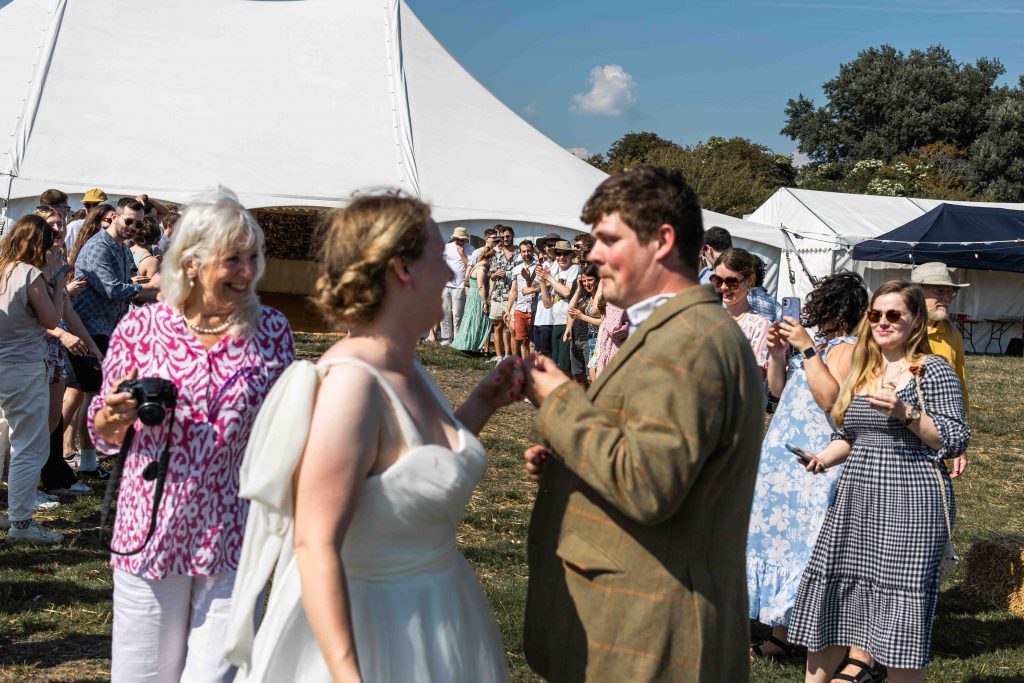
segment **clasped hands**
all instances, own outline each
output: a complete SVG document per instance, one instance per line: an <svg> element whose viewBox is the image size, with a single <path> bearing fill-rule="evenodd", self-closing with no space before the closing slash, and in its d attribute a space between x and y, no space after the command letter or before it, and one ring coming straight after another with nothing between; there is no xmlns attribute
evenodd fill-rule
<svg viewBox="0 0 1024 683"><path fill-rule="evenodd" d="M563 383L569 381L569 377L562 372L554 361L538 354L534 354L526 358L505 358L486 376L477 389L477 398L496 409L526 398L538 408L551 392Z"/></svg>

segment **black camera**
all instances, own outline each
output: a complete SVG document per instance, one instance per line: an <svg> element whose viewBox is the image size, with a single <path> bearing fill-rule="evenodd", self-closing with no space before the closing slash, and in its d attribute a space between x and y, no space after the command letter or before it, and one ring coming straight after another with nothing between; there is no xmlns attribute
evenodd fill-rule
<svg viewBox="0 0 1024 683"><path fill-rule="evenodd" d="M176 386L172 381L157 377L146 377L137 379L123 381L117 388L117 392L129 392L138 405L137 411L139 420L144 424L150 426L158 425L165 419L167 409L175 408L177 391Z"/></svg>

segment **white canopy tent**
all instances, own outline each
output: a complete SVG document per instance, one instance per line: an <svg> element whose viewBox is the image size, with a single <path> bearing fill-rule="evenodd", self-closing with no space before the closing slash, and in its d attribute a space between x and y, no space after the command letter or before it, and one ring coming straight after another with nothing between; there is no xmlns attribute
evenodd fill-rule
<svg viewBox="0 0 1024 683"><path fill-rule="evenodd" d="M813 288L811 277L819 277L844 270L852 270L861 274L871 289L890 279L909 278L909 267L891 263L851 261L850 252L855 244L890 231L923 214L944 202L940 200L862 195L781 188L746 219L779 227L784 240L778 295L806 297ZM968 342L968 350L1003 352L1010 338L1022 334L1019 321L1024 315L1024 297L1019 296L1024 284L1024 274L962 269L954 273L955 280L972 285L961 289L953 307L954 312L981 323L967 324L964 331L973 336L973 345ZM945 202L1017 209L1024 209L1024 204L964 202ZM1003 329L1002 339L993 339L992 330Z"/></svg>
<svg viewBox="0 0 1024 683"><path fill-rule="evenodd" d="M218 183L233 189L248 207L337 207L359 189L394 186L432 203L435 218L447 231L460 224L476 234L498 222L514 225L519 238L589 230L578 219L583 202L606 175L553 143L495 98L461 67L401 0L304 0L297 2L175 0L0 0L0 136L0 207L12 218L32 210L42 190L58 187L78 202L86 189L99 186L113 196L142 193L179 203ZM722 225L769 263L768 286L773 292L782 241L776 230L705 211L705 226ZM311 270L302 262L271 259L263 287L269 291L305 291L311 284Z"/></svg>
<svg viewBox="0 0 1024 683"><path fill-rule="evenodd" d="M55 186L78 199L87 188L100 187L112 195L144 193L178 203L217 183L234 189L247 206L339 206L357 189L394 186L430 202L439 224L472 221L517 223L543 230L583 230L578 210L604 175L542 135L489 93L445 51L403 1L395 0L305 0L297 2L175 0L0 0L0 199L9 198L11 216L30 210L42 190Z"/></svg>

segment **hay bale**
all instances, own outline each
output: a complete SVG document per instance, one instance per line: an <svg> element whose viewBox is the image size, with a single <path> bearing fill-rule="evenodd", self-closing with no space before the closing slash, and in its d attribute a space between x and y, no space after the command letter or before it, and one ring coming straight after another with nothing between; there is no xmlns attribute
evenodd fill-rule
<svg viewBox="0 0 1024 683"><path fill-rule="evenodd" d="M1024 536L1013 535L993 538L974 543L966 555L964 585L969 594L976 599L1010 611L1024 617Z"/></svg>

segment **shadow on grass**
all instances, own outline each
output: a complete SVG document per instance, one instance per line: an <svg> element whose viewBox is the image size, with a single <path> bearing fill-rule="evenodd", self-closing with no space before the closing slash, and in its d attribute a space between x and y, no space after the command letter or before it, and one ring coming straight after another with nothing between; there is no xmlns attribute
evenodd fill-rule
<svg viewBox="0 0 1024 683"><path fill-rule="evenodd" d="M13 642L6 638L0 637L0 666L31 666L38 671L61 666L70 662L85 660L108 659L110 655L110 637L103 635L92 635L72 634L66 637L38 642Z"/></svg>

